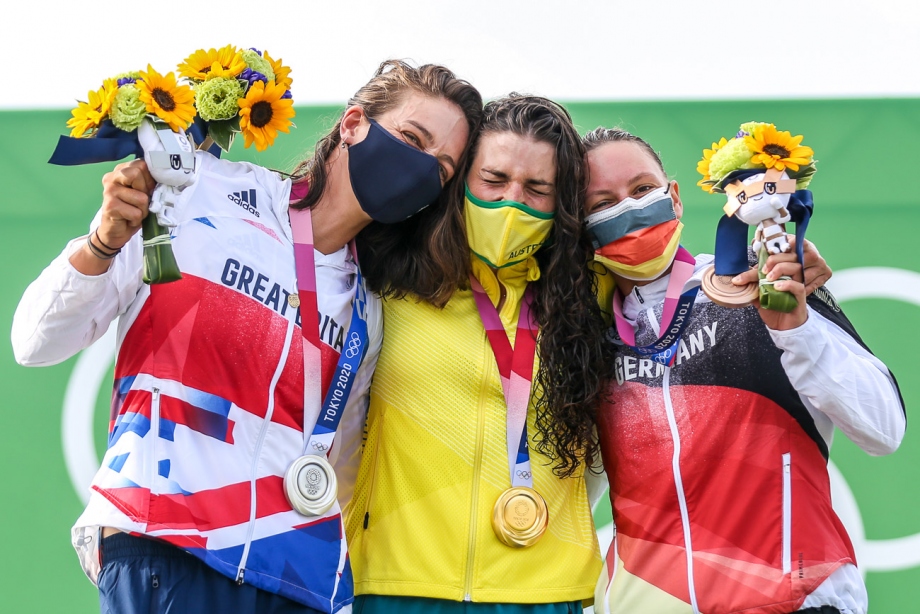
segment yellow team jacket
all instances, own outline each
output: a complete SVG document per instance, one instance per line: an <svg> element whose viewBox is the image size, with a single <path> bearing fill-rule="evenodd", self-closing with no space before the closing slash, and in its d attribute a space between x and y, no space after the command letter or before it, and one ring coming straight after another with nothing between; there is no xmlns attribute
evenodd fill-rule
<svg viewBox="0 0 920 614"><path fill-rule="evenodd" d="M491 525L492 507L501 493L511 485L506 446L506 408L495 359L476 308L471 290L456 292L443 311L411 297L384 302L385 339L372 385L365 446L353 499L347 511L346 526L356 594L414 596L459 601L518 603L545 603L591 599L601 568L601 559L582 471L567 479L555 478L548 458L534 452L534 412L532 403L528 419L534 487L546 500L549 510L549 527L538 543L528 548L505 547L494 535ZM498 281L488 267L474 265L474 270L495 305L503 286L507 297L499 315L513 340L525 282L540 275L533 260L500 270Z"/></svg>

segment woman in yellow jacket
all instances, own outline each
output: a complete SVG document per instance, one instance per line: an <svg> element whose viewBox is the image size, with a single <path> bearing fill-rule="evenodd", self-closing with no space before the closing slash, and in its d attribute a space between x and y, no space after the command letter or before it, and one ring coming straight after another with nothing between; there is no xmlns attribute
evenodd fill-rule
<svg viewBox="0 0 920 614"><path fill-rule="evenodd" d="M379 267L384 282L376 290L384 295L385 340L372 387L365 446L354 497L348 510L347 529L357 597L355 613L402 612L553 613L580 612L582 601L591 599L601 563L579 449L568 450L554 463L542 453L542 441L532 437L544 416L593 411L602 392L594 364L603 359L602 323L588 270L592 250L582 233L581 197L584 189L584 151L567 111L547 99L514 95L487 104L480 136L466 167L466 183L444 207L431 209L398 229L367 228L366 233L387 237L390 243L361 255L362 266ZM546 319L547 312L566 305L569 318Z"/></svg>

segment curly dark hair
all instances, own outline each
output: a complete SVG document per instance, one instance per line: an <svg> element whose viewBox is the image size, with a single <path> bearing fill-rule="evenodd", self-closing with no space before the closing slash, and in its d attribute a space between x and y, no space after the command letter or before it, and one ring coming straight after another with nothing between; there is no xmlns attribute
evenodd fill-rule
<svg viewBox="0 0 920 614"><path fill-rule="evenodd" d="M594 252L583 229L583 195L585 188L585 149L566 109L551 100L514 93L486 104L479 132L459 176L467 176L483 134L508 132L552 145L556 161L555 192L556 204L553 229L536 256L542 276L534 284L533 313L540 329L539 348L540 365L533 392L537 418L537 450L557 462L554 471L561 477L572 475L583 460L593 467L598 449L593 421L604 386L596 366L604 359L602 339L605 327L595 294L595 280L588 267ZM440 207L431 207L400 225L392 225L389 240L364 244L362 268L370 257L380 262L400 262L395 273L388 274L386 286L370 288L390 298L411 295L442 308L456 290L469 288L470 258L463 213L464 181L458 181L444 190Z"/></svg>
<svg viewBox="0 0 920 614"><path fill-rule="evenodd" d="M583 202L586 185L585 149L568 113L562 106L542 97L513 94L486 105L480 135L497 132L509 132L553 145L555 151L556 167L555 188L556 204L553 228L543 247L535 255L542 275L534 284L533 314L540 328L539 349L540 364L533 392L536 410L537 450L555 462L554 471L559 477L571 476L583 461L590 468L597 465L598 445L595 424L597 409L605 394L605 380L599 367L606 359L607 346L604 342L605 323L597 299L596 280L588 266L593 260L593 249L583 227Z"/></svg>

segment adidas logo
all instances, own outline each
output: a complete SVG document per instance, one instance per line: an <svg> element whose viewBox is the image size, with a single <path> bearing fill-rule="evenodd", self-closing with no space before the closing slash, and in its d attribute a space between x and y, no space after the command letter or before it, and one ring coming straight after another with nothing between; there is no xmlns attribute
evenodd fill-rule
<svg viewBox="0 0 920 614"><path fill-rule="evenodd" d="M260 215L257 209L257 193L255 189L251 189L240 192L234 192L227 195L228 199L235 203L258 218Z"/></svg>

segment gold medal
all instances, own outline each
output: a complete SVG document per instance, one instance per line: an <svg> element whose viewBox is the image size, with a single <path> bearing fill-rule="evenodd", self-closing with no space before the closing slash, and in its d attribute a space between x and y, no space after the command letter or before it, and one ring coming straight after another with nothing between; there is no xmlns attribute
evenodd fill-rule
<svg viewBox="0 0 920 614"><path fill-rule="evenodd" d="M289 304L293 308L298 308L300 305L300 299L298 293L293 293L288 295L287 299Z"/></svg>
<svg viewBox="0 0 920 614"><path fill-rule="evenodd" d="M292 508L305 516L320 516L330 509L337 499L337 481L335 473L331 465L324 456L306 455L296 459L288 469L284 477L283 486L286 497Z"/></svg>
<svg viewBox="0 0 920 614"><path fill-rule="evenodd" d="M496 502L493 511L492 522L493 530L500 541L508 546L517 548L530 546L537 542L545 531L548 524L548 512L546 503L542 496L533 489L526 487L512 487L503 492Z"/></svg>
<svg viewBox="0 0 920 614"><path fill-rule="evenodd" d="M709 266L703 273L701 283L702 290L713 303L728 308L746 307L759 298L759 288L756 282L743 286L736 286L731 281L733 276L723 275L716 275L714 266Z"/></svg>

